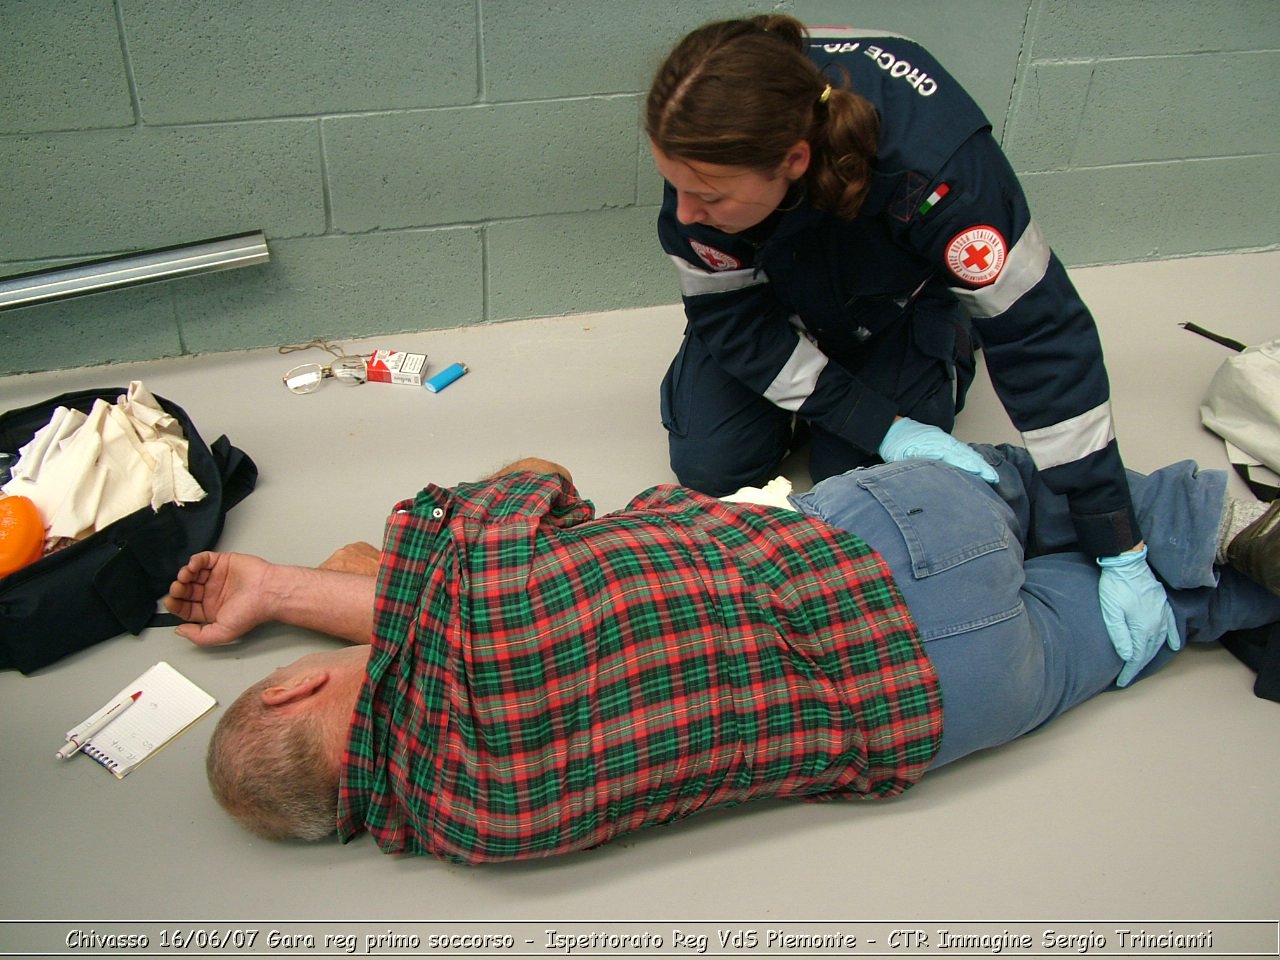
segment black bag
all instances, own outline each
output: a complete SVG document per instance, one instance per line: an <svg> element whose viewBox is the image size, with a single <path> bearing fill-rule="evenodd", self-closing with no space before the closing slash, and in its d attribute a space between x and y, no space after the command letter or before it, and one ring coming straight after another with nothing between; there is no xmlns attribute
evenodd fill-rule
<svg viewBox="0 0 1280 960"><path fill-rule="evenodd" d="M223 436L207 447L186 412L158 395L155 401L180 423L188 445L188 469L207 494L202 501L181 505L168 503L155 512L148 505L88 537L0 579L0 668L16 668L26 675L67 655L126 632L136 635L149 626L175 622L174 618L157 611L157 600L166 594L177 570L195 553L214 547L221 532L226 512L254 490L257 478L256 464ZM97 398L112 404L126 389L106 388L69 393L0 415L0 450L15 452L49 421L58 405L89 412Z"/></svg>

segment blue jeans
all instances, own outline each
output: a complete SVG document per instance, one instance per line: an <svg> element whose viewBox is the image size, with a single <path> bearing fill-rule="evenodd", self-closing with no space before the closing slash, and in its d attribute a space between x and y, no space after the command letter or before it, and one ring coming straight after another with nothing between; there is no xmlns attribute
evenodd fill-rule
<svg viewBox="0 0 1280 960"><path fill-rule="evenodd" d="M941 686L944 714L943 741L933 767L1014 739L1114 685L1123 664L1109 640L1097 599L1099 570L1093 558L1074 551L1074 535L1065 499L1044 487L1026 451L1015 447L974 445L1000 475L996 486L937 461L907 461L855 470L826 480L791 500L798 510L861 536L884 557L909 605ZM1192 642L1213 642L1225 632L1280 621L1280 599L1232 570L1213 566L1226 485L1225 474L1183 461L1146 476L1130 472L1130 489L1148 547L1149 563L1165 585L1183 638ZM1159 669L1173 654L1164 647L1141 677Z"/></svg>

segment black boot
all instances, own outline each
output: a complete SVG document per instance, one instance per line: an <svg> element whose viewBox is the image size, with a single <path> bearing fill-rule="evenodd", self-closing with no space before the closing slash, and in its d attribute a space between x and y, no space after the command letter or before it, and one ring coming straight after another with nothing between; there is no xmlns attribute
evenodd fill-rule
<svg viewBox="0 0 1280 960"><path fill-rule="evenodd" d="M1229 564L1235 569L1280 597L1280 499L1271 504L1261 516L1235 536L1227 546L1226 557Z"/></svg>

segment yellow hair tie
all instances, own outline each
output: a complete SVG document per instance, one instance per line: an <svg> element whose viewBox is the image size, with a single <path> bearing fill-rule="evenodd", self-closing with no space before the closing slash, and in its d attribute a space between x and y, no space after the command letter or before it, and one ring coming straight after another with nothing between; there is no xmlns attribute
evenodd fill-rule
<svg viewBox="0 0 1280 960"><path fill-rule="evenodd" d="M828 83L821 94L818 101L821 104L825 104L829 101L832 91L832 85Z"/></svg>

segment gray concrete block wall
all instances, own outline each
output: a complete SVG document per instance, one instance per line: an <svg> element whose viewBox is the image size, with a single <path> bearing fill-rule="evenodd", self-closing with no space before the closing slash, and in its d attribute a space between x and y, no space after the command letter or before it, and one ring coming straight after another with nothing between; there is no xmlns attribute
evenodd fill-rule
<svg viewBox="0 0 1280 960"><path fill-rule="evenodd" d="M908 34L928 45L982 104L1025 182L1037 216L1067 263L1096 263L1275 247L1280 127L1274 95L1280 71L1280 5L1270 0L915 0L907 5L868 0L549 0L433 0L429 3L253 0L3 0L0 11L0 275L255 229L266 232L273 260L260 266L0 313L0 374L462 325L673 302L678 291L652 230L661 188L638 128L643 92L657 60L681 34L706 19L777 7L812 23L853 23Z"/></svg>
<svg viewBox="0 0 1280 960"><path fill-rule="evenodd" d="M1004 144L1049 239L1067 264L1094 264L1276 247L1280 239L1280 195L1269 187L1280 171L1280 5L1266 0L1149 1L1116 3L1111 0L1038 0L1031 5L1018 80L1012 92Z"/></svg>

